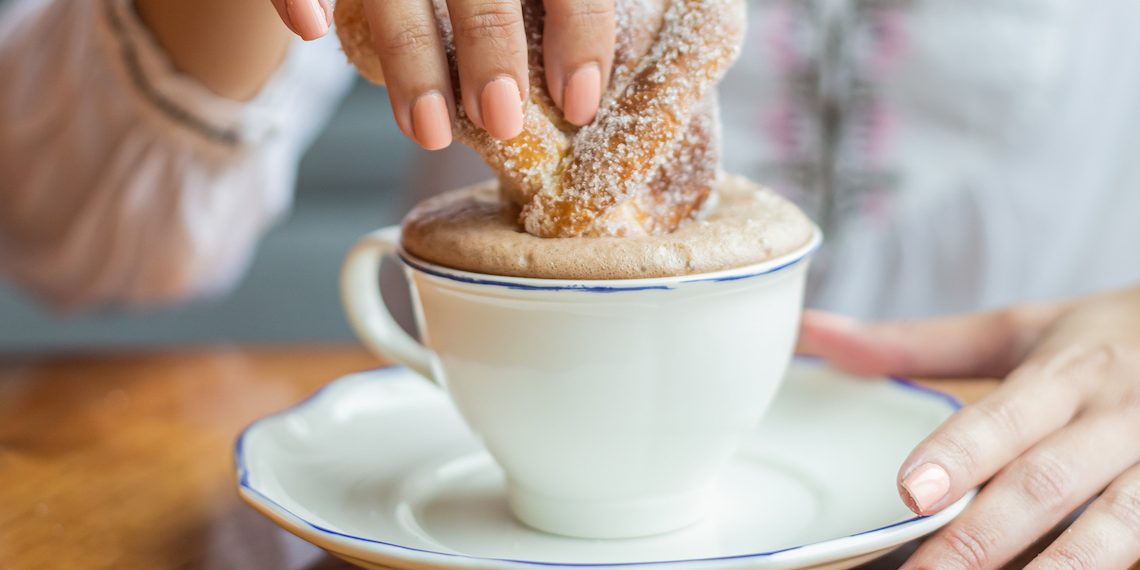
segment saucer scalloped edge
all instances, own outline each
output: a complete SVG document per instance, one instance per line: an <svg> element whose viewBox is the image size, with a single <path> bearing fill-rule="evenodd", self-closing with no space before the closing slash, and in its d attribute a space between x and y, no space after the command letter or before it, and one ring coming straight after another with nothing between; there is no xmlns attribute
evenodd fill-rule
<svg viewBox="0 0 1140 570"><path fill-rule="evenodd" d="M651 537L622 540L583 540L545 534L519 524L506 508L503 476L440 389L403 368L393 367L352 374L333 381L304 402L251 424L236 441L235 456L239 492L245 501L286 530L347 561L366 568L395 569L461 568L465 569L618 568L631 570L720 569L850 568L940 528L959 514L974 497L974 491L936 515L916 518L899 500L895 484L896 469L912 448L962 405L950 396L900 379L853 378L812 359L795 360L779 396L719 482L717 497L706 519L686 529Z"/></svg>

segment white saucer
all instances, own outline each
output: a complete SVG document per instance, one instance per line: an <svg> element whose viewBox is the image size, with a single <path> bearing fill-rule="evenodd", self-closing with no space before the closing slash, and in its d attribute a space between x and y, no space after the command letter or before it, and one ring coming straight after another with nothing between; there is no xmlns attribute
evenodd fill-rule
<svg viewBox="0 0 1140 570"><path fill-rule="evenodd" d="M236 460L240 493L249 504L291 532L344 559L367 568L419 569L424 568L504 569L568 567L654 569L803 568L848 568L946 525L973 497L973 492L936 516L915 518L899 500L895 485L896 470L911 448L959 406L952 397L901 381L853 379L813 361L797 361L765 420L722 481L714 516L675 533L630 540L580 540L545 534L520 525L507 511L501 473L440 391L401 367L359 373L336 380L306 402L250 425L236 443Z"/></svg>

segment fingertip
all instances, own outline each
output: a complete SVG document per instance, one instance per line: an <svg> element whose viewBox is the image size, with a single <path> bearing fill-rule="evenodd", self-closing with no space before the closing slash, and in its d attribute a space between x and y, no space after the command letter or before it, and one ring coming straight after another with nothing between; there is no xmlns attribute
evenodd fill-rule
<svg viewBox="0 0 1140 570"><path fill-rule="evenodd" d="M528 54L527 21L520 1L448 0L447 11L453 33L463 111L473 124L496 139L503 140L513 138L523 131L523 102L528 94Z"/></svg>
<svg viewBox="0 0 1140 570"><path fill-rule="evenodd" d="M501 76L487 83L483 88L480 95L480 106L482 120L485 130L494 137L501 140L509 140L519 135L523 128L523 104L518 83L512 78L508 76Z"/></svg>
<svg viewBox="0 0 1140 570"><path fill-rule="evenodd" d="M288 26L299 36L308 42L322 37L328 32L330 19L325 9L318 0L285 0L286 12L289 19Z"/></svg>
<svg viewBox="0 0 1140 570"><path fill-rule="evenodd" d="M451 142L453 135L451 127L456 111L446 53L440 35L439 27L430 2L383 2L379 0L368 0L362 5L370 28L372 45L381 64L393 114L402 133L428 151L447 147Z"/></svg>
<svg viewBox="0 0 1140 570"><path fill-rule="evenodd" d="M864 376L886 373L878 351L869 340L864 338L862 325L852 318L833 313L814 310L805 310L801 320L799 346L802 352L820 357L840 369L853 374Z"/></svg>
<svg viewBox="0 0 1140 570"><path fill-rule="evenodd" d="M914 352L917 346L928 348L922 336L908 333L909 328L891 323L875 323L865 324L846 316L820 311L805 311L801 323L801 341L817 354L844 371L863 376L875 376L891 374L924 376L924 362Z"/></svg>
<svg viewBox="0 0 1140 570"><path fill-rule="evenodd" d="M319 4L322 8L326 23L331 27L331 23L334 22L334 10L332 5L326 0L320 0Z"/></svg>
<svg viewBox="0 0 1140 570"><path fill-rule="evenodd" d="M924 516L934 513L936 508L949 494L951 487L951 482L949 474L943 467L935 463L924 463L911 470L899 483L902 498L909 508L917 514Z"/></svg>
<svg viewBox="0 0 1140 570"><path fill-rule="evenodd" d="M563 113L567 121L578 126L583 126L591 122L595 117L599 109L602 87L602 81L600 68L595 62L578 67L569 77L565 84L563 99Z"/></svg>
<svg viewBox="0 0 1140 570"><path fill-rule="evenodd" d="M295 35L299 35L293 23L286 5L286 0L274 0L272 4L280 19L287 29Z"/></svg>
<svg viewBox="0 0 1140 570"><path fill-rule="evenodd" d="M851 331L858 327L858 321L850 317L836 313L813 309L804 309L802 316L802 321L805 326L809 326L817 328L834 330Z"/></svg>
<svg viewBox="0 0 1140 570"><path fill-rule="evenodd" d="M822 356L820 347L816 337L818 336L821 330L826 330L826 314L813 310L807 309L802 312L796 348L797 353L815 356ZM825 322L817 322L822 318Z"/></svg>
<svg viewBox="0 0 1140 570"><path fill-rule="evenodd" d="M413 138L423 149L431 151L438 150L448 147L452 141L451 121L448 102L440 92L429 92L417 98L412 107L411 117Z"/></svg>
<svg viewBox="0 0 1140 570"><path fill-rule="evenodd" d="M616 13L614 0L545 0L546 12L544 47L547 71L547 83L551 97L569 122L580 125L588 123L596 112L596 100L607 84L612 65L616 39Z"/></svg>

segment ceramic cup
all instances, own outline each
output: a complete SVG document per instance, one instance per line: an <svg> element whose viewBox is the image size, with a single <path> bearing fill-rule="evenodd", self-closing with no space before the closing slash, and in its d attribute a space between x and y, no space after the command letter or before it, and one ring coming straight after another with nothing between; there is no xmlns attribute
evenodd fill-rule
<svg viewBox="0 0 1140 570"><path fill-rule="evenodd" d="M550 533L589 538L619 538L657 534L690 525L702 516L717 477L746 434L755 427L778 388L792 354L798 326L808 260L821 238L817 229L811 242L793 253L765 263L713 273L664 278L599 281L535 279L477 274L438 266L412 256L399 246L399 227L389 227L363 237L347 256L342 275L342 296L349 319L362 341L373 351L406 366L442 386L506 474L510 508L523 523ZM398 258L411 284L421 345L395 323L379 295L378 274L384 257Z"/></svg>

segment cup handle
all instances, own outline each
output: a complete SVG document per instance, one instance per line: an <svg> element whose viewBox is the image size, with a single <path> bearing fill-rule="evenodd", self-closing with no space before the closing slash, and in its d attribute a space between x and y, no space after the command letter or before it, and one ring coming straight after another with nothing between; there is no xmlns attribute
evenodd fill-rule
<svg viewBox="0 0 1140 570"><path fill-rule="evenodd" d="M400 226L390 226L365 235L352 248L345 259L341 273L341 296L346 315L356 334L367 348L378 356L392 360L407 367L427 379L438 383L432 371L433 352L406 333L394 319L385 304L380 293L379 278L381 265L385 257L394 257L399 247Z"/></svg>

